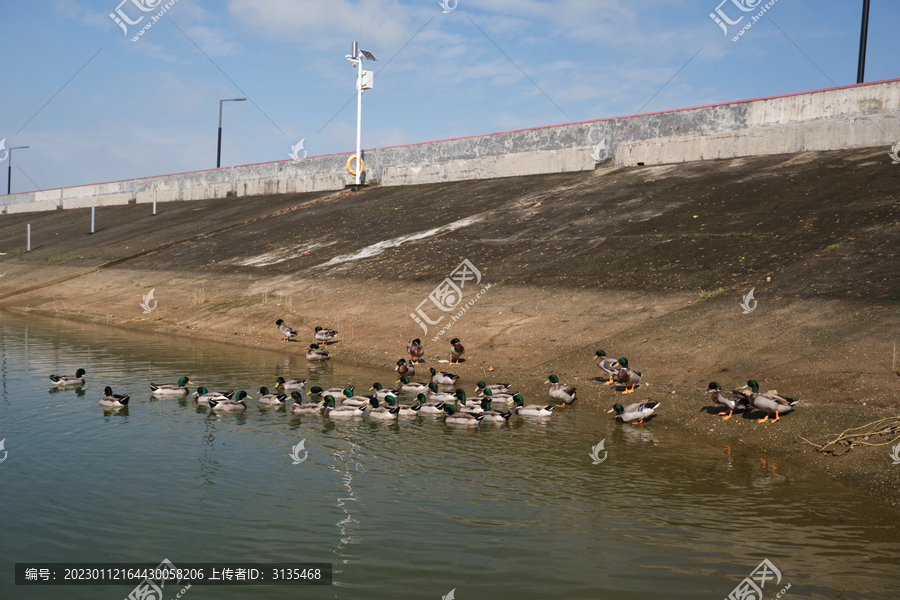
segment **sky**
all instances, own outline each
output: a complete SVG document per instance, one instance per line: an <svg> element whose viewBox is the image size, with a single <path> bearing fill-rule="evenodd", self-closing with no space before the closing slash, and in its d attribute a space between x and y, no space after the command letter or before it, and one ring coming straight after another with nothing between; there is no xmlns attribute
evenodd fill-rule
<svg viewBox="0 0 900 600"><path fill-rule="evenodd" d="M362 147L374 148L650 112L855 84L863 0L697 0L443 0L263 0L5 0L0 6L0 35L4 41L0 67L0 135L6 147L29 146L12 154L12 193L215 168L219 99L247 97L248 101L224 103L222 166L286 160L300 139L308 156L354 152L356 131L355 71L346 58L355 39L378 59L363 66L375 72L374 88L363 94ZM900 78L897 43L900 1L872 0L865 81ZM734 42L731 38L766 6L766 12ZM720 26L709 16L717 10L737 25ZM2 185L7 183L8 158L0 163ZM111 12L138 24L116 24Z"/></svg>

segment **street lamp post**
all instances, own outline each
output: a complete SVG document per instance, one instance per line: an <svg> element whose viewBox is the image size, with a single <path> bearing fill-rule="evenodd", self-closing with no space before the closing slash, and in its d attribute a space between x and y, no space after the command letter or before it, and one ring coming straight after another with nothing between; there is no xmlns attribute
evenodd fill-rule
<svg viewBox="0 0 900 600"><path fill-rule="evenodd" d="M222 107L224 102L229 101L239 102L247 100L245 98L236 98L234 99L224 99L220 100L219 114L218 133L217 156L217 164L216 168L220 168L221 151L222 133Z"/></svg>
<svg viewBox="0 0 900 600"><path fill-rule="evenodd" d="M373 77L371 72L362 70L362 59L365 58L372 61L377 60L372 53L358 48L358 43L354 41L352 44L352 51L350 55L345 56L357 70L357 88L358 92L357 115L356 160L355 175L355 182L358 186L361 182L361 167L362 163L361 152L361 112L362 92L366 89L372 89L373 85Z"/></svg>
<svg viewBox="0 0 900 600"><path fill-rule="evenodd" d="M860 46L857 79L857 84L864 82L865 64L866 55L867 35L869 15L870 0L863 0L863 8L861 29Z"/></svg>
<svg viewBox="0 0 900 600"><path fill-rule="evenodd" d="M29 148L29 146L21 146L19 147L13 147L9 148L9 153L8 160L9 158L8 173L8 186L7 195L11 194L11 183L12 161L12 150Z"/></svg>

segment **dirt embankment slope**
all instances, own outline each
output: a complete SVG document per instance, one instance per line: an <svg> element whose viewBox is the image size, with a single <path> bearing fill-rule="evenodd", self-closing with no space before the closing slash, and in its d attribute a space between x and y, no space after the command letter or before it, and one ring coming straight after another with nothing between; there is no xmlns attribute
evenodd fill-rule
<svg viewBox="0 0 900 600"><path fill-rule="evenodd" d="M307 194L163 204L155 218L147 205L98 208L98 232L89 236L90 209L0 216L0 306L10 309L302 353L317 323L340 329L343 343L333 349L336 360L353 360L387 368L404 353L407 338L422 337L431 363L445 356L450 336L463 339L469 360L455 369L464 379L545 377L552 371L579 388L579 403L590 409L607 408L620 397L600 382L592 358L596 348L626 358L644 374L646 385L621 400L666 399L659 418L727 445L792 461L854 485L894 505L900 505L900 465L892 466L888 446L858 445L842 456L815 452L809 442L879 419L898 416L900 381L895 345L900 339L898 263L900 172L880 149L790 155L394 188L371 188L339 194ZM491 287L437 343L438 325L425 332L408 316L463 259L471 260ZM804 401L796 412L771 426L740 416L724 422L704 410L711 405L701 391L711 379L731 387L749 380ZM273 323L280 316L304 333L305 343L281 344ZM739 304L752 287L758 305L747 315ZM146 315L139 302L152 288L158 306ZM33 225L33 251L25 254L25 222ZM899 434L856 440L883 445ZM423 307L433 320L441 313L428 302ZM467 286L464 302L476 293Z"/></svg>

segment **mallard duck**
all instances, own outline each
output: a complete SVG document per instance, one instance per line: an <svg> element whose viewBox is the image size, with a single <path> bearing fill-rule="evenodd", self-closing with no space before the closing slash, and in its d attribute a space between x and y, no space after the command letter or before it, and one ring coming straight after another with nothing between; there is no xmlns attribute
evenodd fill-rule
<svg viewBox="0 0 900 600"><path fill-rule="evenodd" d="M727 416L722 414L723 421L731 418L733 411L738 410L745 410L749 408L749 401L746 394L742 392L730 389L723 390L717 382L710 382L707 389L707 392L715 403L723 405L729 409Z"/></svg>
<svg viewBox="0 0 900 600"><path fill-rule="evenodd" d="M318 326L315 329L315 339L326 343L332 340L336 336L338 335L338 331Z"/></svg>
<svg viewBox="0 0 900 600"><path fill-rule="evenodd" d="M130 399L128 395L114 394L112 389L110 386L106 386L104 390L104 395L99 402L101 406L118 408L127 406Z"/></svg>
<svg viewBox="0 0 900 600"><path fill-rule="evenodd" d="M347 406L355 406L353 407L365 406L369 404L372 398L363 396L355 396L353 390L347 388L342 391L343 399L341 400L341 404ZM374 394L373 398L378 398Z"/></svg>
<svg viewBox="0 0 900 600"><path fill-rule="evenodd" d="M455 393L455 397L457 402L456 409L458 412L462 413L481 414L484 410L481 404L481 399L473 400L467 400L464 390L458 388Z"/></svg>
<svg viewBox="0 0 900 600"><path fill-rule="evenodd" d="M315 414L321 412L325 405L325 401L323 400L312 402L303 403L301 394L297 391L293 391L290 396L294 401L291 407L291 412L301 414Z"/></svg>
<svg viewBox="0 0 900 600"><path fill-rule="evenodd" d="M335 406L335 400L333 396L327 395L324 400L325 406L323 414L328 417L335 418L361 417L370 405L358 407L346 406Z"/></svg>
<svg viewBox="0 0 900 600"><path fill-rule="evenodd" d="M395 389L387 388L383 388L381 384L377 382L375 382L370 390L375 390L374 395L380 400L382 400L389 395L395 397L400 394Z"/></svg>
<svg viewBox="0 0 900 600"><path fill-rule="evenodd" d="M298 332L284 323L283 319L278 319L275 323L283 337L283 342L288 341L292 337L298 336Z"/></svg>
<svg viewBox="0 0 900 600"><path fill-rule="evenodd" d="M428 384L420 382L411 382L408 377L404 376L399 379L397 383L401 383L400 391L411 392L425 392L428 388Z"/></svg>
<svg viewBox="0 0 900 600"><path fill-rule="evenodd" d="M605 385L611 385L614 381L614 376L619 372L619 361L616 359L608 358L604 350L597 350L595 354L597 357L597 365L609 378Z"/></svg>
<svg viewBox="0 0 900 600"><path fill-rule="evenodd" d="M285 380L285 378L279 376L276 380L276 389L281 390L302 390L305 386L307 382L305 379L289 379Z"/></svg>
<svg viewBox="0 0 900 600"><path fill-rule="evenodd" d="M345 390L351 390L351 393L355 388L355 386L351 385L345 388L331 387L333 388L324 389L318 386L314 386L306 393L309 395L316 395L323 398L329 395L335 396L339 399L343 399Z"/></svg>
<svg viewBox="0 0 900 600"><path fill-rule="evenodd" d="M463 346L458 338L453 338L450 343L451 345L448 354L450 357L450 364L458 364L460 361L460 359L465 350Z"/></svg>
<svg viewBox="0 0 900 600"><path fill-rule="evenodd" d="M399 416L404 417L414 417L418 415L418 411L422 408L420 403L410 404L403 404L397 405L395 396L389 395L384 400L389 407L397 407L399 410Z"/></svg>
<svg viewBox="0 0 900 600"><path fill-rule="evenodd" d="M419 406L419 414L426 414L439 415L443 414L443 408L445 404L444 402L429 402L423 392L416 395L416 400Z"/></svg>
<svg viewBox="0 0 900 600"><path fill-rule="evenodd" d="M439 372L434 368L430 368L431 376L431 382L440 385L455 385L459 379L459 376L443 371Z"/></svg>
<svg viewBox="0 0 900 600"><path fill-rule="evenodd" d="M386 406L380 406L378 400L374 398L370 400L372 408L368 411L367 415L371 418L378 420L396 420L399 416L401 408L395 405L396 403L393 396L388 396L385 400Z"/></svg>
<svg viewBox="0 0 900 600"><path fill-rule="evenodd" d="M181 377L176 384L162 384L158 385L153 383L149 384L152 390L152 395L163 396L182 396L186 395L190 392L186 386L187 384L194 385L193 384L188 377Z"/></svg>
<svg viewBox="0 0 900 600"><path fill-rule="evenodd" d="M751 405L767 414L763 419L759 419L758 422L766 422L771 414L775 415L773 422L778 422L780 414L785 414L793 411L796 404L802 401L786 397L781 396L775 393L767 393L759 394L759 390L758 383L754 380L749 380L746 385L752 390L748 395L748 399Z"/></svg>
<svg viewBox="0 0 900 600"><path fill-rule="evenodd" d="M481 405L481 398L474 399L468 400L465 393L463 389L457 389L454 394L454 398L459 402L460 406L464 406L468 408L480 409Z"/></svg>
<svg viewBox="0 0 900 600"><path fill-rule="evenodd" d="M508 393L511 387L511 385L507 383L499 383L488 385L486 385L484 381L478 381L477 384L476 395L483 395L483 391L486 389L490 389L494 393L500 392L501 393Z"/></svg>
<svg viewBox="0 0 900 600"><path fill-rule="evenodd" d="M483 414L457 413L451 404L446 404L443 408L443 422L450 424L474 425L479 423L483 417Z"/></svg>
<svg viewBox="0 0 900 600"><path fill-rule="evenodd" d="M433 382L428 384L428 388L431 393L429 395L429 400L439 402L443 401L444 402L453 401L456 397L453 393L445 392L439 390L436 383Z"/></svg>
<svg viewBox="0 0 900 600"><path fill-rule="evenodd" d="M623 422L629 422L639 420L639 424L642 424L644 420L651 416L659 407L661 403L655 402L650 406L651 400L647 399L637 403L631 404L623 408L621 404L616 404L607 412L616 412L616 420Z"/></svg>
<svg viewBox="0 0 900 600"><path fill-rule="evenodd" d="M86 372L83 368L79 368L76 372L74 376L68 375L64 375L50 374L49 377L52 383L50 384L53 386L84 385L85 381L84 376Z"/></svg>
<svg viewBox="0 0 900 600"><path fill-rule="evenodd" d="M515 394L513 398L516 407L514 410L517 415L524 416L551 416L552 412L555 407L552 405L524 405L524 398L519 394Z"/></svg>
<svg viewBox="0 0 900 600"><path fill-rule="evenodd" d="M253 399L244 391L242 390L236 393L236 399L230 399L221 400L211 399L209 401L209 405L212 410L237 411L241 411L246 410L247 406L245 399Z"/></svg>
<svg viewBox="0 0 900 600"><path fill-rule="evenodd" d="M484 412L482 414L482 422L498 422L502 423L508 421L512 415L512 411L501 412L495 411L491 409L491 401L486 397L482 400L482 404L481 406Z"/></svg>
<svg viewBox="0 0 900 600"><path fill-rule="evenodd" d="M267 387L264 386L259 389L260 396L258 401L262 404L277 405L284 405L287 398L287 394L270 394Z"/></svg>
<svg viewBox="0 0 900 600"><path fill-rule="evenodd" d="M407 342L407 351L411 358L410 363L425 362L421 359L424 355L424 347L422 344L420 339L417 338Z"/></svg>
<svg viewBox="0 0 900 600"><path fill-rule="evenodd" d="M195 402L202 403L208 403L209 399L224 400L233 399L234 391L212 393L208 392L207 388L201 386L197 388L194 398Z"/></svg>
<svg viewBox="0 0 900 600"><path fill-rule="evenodd" d="M615 380L626 387L626 389L621 393L633 393L636 385L641 381L642 375L640 372L630 369L626 358L623 357L618 359L619 369L615 376ZM627 387L629 384L632 386L629 390Z"/></svg>
<svg viewBox="0 0 900 600"><path fill-rule="evenodd" d="M410 376L410 377L415 375L415 365L412 361L408 361L401 358L397 362L397 367L394 369L402 376Z"/></svg>
<svg viewBox="0 0 900 600"><path fill-rule="evenodd" d="M548 379L545 383L550 383L549 393L550 397L561 402L566 405L571 405L576 399L576 389L575 387L560 383L558 377L554 375L550 375Z"/></svg>
<svg viewBox="0 0 900 600"><path fill-rule="evenodd" d="M514 394L510 394L499 392L495 392L490 389L486 388L483 392L480 398L489 400L493 405L498 406L502 405L507 406L514 403Z"/></svg>
<svg viewBox="0 0 900 600"><path fill-rule="evenodd" d="M311 344L306 352L306 356L307 360L314 362L321 362L326 361L330 359L329 353L323 350L321 350L319 344Z"/></svg>

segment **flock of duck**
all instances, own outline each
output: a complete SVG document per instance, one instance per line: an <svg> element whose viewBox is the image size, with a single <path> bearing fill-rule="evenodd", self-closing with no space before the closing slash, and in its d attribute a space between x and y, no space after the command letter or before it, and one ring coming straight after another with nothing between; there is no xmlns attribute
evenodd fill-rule
<svg viewBox="0 0 900 600"><path fill-rule="evenodd" d="M290 398L290 412L297 414L320 414L332 418L366 417L381 420L387 420L428 415L442 418L445 423L471 425L483 422L504 423L514 414L527 417L550 417L555 408L570 405L577 399L575 387L561 383L556 375L550 375L547 381L551 404L526 404L521 394L512 391L509 383L486 384L479 380L474 398L467 398L465 391L457 387L460 376L430 368L429 382L412 382L418 364L423 363L425 351L420 339L407 342L408 358L398 359L395 369L400 376L398 389L384 388L379 382L373 383L370 396L356 395L354 386L327 388L312 386L306 393L319 399L305 401L300 392L306 388L306 379L276 378L273 394L264 386L260 388L258 402L263 405L287 407ZM722 418L729 419L736 410L758 409L767 414L759 422L766 422L771 414L778 421L780 415L791 412L799 401L772 392L760 394L757 381L749 380L746 387L737 390L723 389L717 382L711 382L707 391L713 401L726 407L729 413ZM215 411L242 411L248 408L246 400L253 399L246 391L211 392L200 385L192 395L188 385L195 385L186 377L181 377L176 384L149 384L155 397L189 397ZM608 378L606 385L618 384L625 387L621 394L633 393L643 376L640 372L630 368L627 358L611 359L601 349L596 354L598 367ZM617 403L607 412L615 412L617 421L642 423L659 409L660 403L648 399L625 406ZM307 359L314 362L329 360L329 353L321 347L335 341L338 331L316 326L314 335L317 342L309 345ZM99 404L106 408L115 409L127 406L131 397L114 393L110 386L106 386ZM74 376L50 374L52 385L58 387L85 385L85 369L78 369ZM458 338L453 338L448 353L451 365L461 363L465 349ZM285 341L298 336L298 332L279 319L276 324ZM413 403L402 404L398 401L402 394L414 396Z"/></svg>

